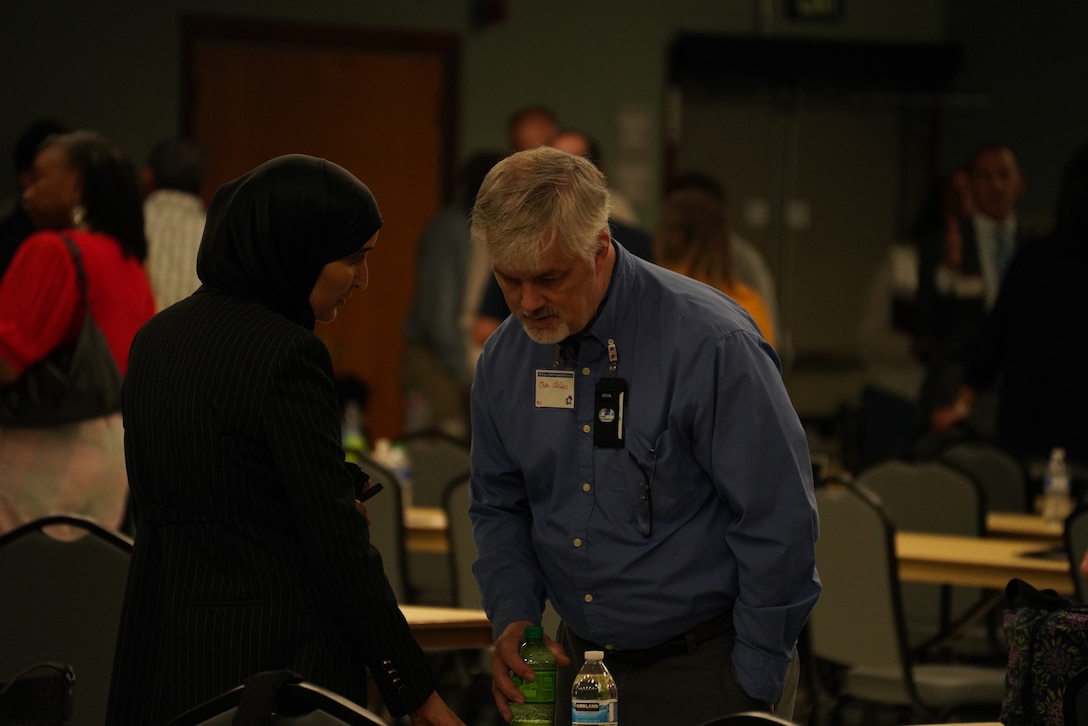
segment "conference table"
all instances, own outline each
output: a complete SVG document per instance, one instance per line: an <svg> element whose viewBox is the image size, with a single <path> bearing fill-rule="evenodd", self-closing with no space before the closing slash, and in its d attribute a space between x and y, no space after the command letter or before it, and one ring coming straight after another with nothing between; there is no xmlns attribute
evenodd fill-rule
<svg viewBox="0 0 1088 726"><path fill-rule="evenodd" d="M970 586L1002 591L1013 577L1023 579L1038 589L1053 589L1063 595L1075 594L1069 559L1053 539L1033 539L1025 537L976 537L901 531L896 533L896 547L901 581Z"/></svg>
<svg viewBox="0 0 1088 726"><path fill-rule="evenodd" d="M412 506L404 509L404 533L406 550L410 552L433 554L443 554L449 552L448 529L448 518L445 510L440 507L426 507Z"/></svg>
<svg viewBox="0 0 1088 726"><path fill-rule="evenodd" d="M1024 512L991 511L986 514L986 527L988 534L1006 537L1024 537L1036 539L1050 539L1057 542L1062 540L1064 535L1064 526L1062 522L1054 523L1046 521L1041 515Z"/></svg>
<svg viewBox="0 0 1088 726"><path fill-rule="evenodd" d="M1074 595L1074 586L1068 559L1063 554L1061 525L1047 525L1039 515L1007 512L991 512L987 518L987 526L992 536L974 537L901 531L896 534L896 546L901 580L907 581L970 586L1003 591L1010 579L1021 578L1039 589L1051 588L1064 595ZM411 507L405 510L405 531L406 549L411 552L448 553L447 517L443 508Z"/></svg>

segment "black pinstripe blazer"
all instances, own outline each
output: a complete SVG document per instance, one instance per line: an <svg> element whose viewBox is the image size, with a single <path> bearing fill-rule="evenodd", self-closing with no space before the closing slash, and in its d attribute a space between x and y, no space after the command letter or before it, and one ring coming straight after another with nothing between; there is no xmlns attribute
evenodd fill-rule
<svg viewBox="0 0 1088 726"><path fill-rule="evenodd" d="M251 300L204 289L154 317L138 334L133 343L123 399L127 466L138 524L115 660L108 724L158 724L239 684L255 671L286 668L363 705L366 701L365 667L369 668L392 714L414 711L436 687L433 676L398 607L364 519L353 506L353 475L343 460L339 413L328 350L312 332Z"/></svg>

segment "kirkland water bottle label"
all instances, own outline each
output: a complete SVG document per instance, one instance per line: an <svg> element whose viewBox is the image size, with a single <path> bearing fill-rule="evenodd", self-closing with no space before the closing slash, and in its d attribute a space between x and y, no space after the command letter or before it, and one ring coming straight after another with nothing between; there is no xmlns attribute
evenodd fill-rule
<svg viewBox="0 0 1088 726"><path fill-rule="evenodd" d="M572 701L572 724L601 724L616 726L617 722L617 701L613 699L600 701Z"/></svg>

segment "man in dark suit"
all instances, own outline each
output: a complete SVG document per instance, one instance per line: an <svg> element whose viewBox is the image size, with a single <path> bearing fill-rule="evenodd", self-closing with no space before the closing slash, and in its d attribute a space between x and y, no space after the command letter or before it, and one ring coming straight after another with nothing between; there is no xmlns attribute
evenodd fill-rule
<svg viewBox="0 0 1088 726"><path fill-rule="evenodd" d="M975 209L950 229L934 230L932 235L919 241L919 276L916 302L918 349L927 370L920 397L921 412L927 419L930 411L953 401L963 376L964 366L975 350L987 315L997 297L1005 270L1015 250L1028 236L1018 222L1015 209L1025 185L1015 154L1006 143L991 142L978 146L970 156L966 167L969 193ZM993 405L977 405L971 422L978 434L993 434Z"/></svg>

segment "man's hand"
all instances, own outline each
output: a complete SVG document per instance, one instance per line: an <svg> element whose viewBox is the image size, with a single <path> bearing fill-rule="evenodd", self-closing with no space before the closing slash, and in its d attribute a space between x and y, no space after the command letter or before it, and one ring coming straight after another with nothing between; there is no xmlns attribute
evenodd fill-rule
<svg viewBox="0 0 1088 726"><path fill-rule="evenodd" d="M942 248L941 263L952 272L958 272L962 266L963 257L962 250L962 239L960 234L958 218L950 215L946 221L946 230L942 242Z"/></svg>
<svg viewBox="0 0 1088 726"><path fill-rule="evenodd" d="M531 667L526 664L519 654L519 647L524 639L524 626L536 624L527 620L513 622L506 626L495 644L492 655L492 690L496 705L501 716L508 722L514 717L509 707L509 702L524 703L524 697L511 678L511 672L529 681L534 680L534 673ZM567 666L572 662L558 643L545 634L544 643L554 654L558 665Z"/></svg>

